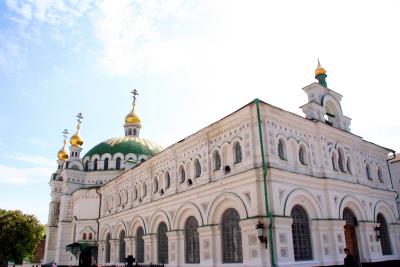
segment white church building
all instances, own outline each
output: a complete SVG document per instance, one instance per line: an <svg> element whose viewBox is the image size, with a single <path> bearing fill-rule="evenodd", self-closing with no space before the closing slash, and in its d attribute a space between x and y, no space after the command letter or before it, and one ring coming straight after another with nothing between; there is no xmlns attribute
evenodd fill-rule
<svg viewBox="0 0 400 267"><path fill-rule="evenodd" d="M327 87L325 70L319 64L314 73L318 81L303 88L309 102L302 106L305 118L256 99L225 117L165 149L140 136L141 122L135 110L137 92L133 92L134 100L131 112L125 117L124 136L109 139L90 149L85 155L81 155L83 140L79 134L81 122L79 117L76 133L70 138L69 152L64 139L64 146L58 153L58 168L50 179L51 194L44 263L56 262L60 266L124 265L126 256L132 255L139 264L158 263L173 267L184 266L330 266L343 265L345 246L365 266L400 266L400 224L395 193L386 157L394 151L365 140L350 131L350 118L344 115L341 105L342 95Z"/></svg>

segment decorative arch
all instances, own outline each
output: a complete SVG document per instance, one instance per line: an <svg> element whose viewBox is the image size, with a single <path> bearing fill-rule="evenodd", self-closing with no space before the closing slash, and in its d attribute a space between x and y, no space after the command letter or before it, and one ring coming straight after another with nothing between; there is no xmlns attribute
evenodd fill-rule
<svg viewBox="0 0 400 267"><path fill-rule="evenodd" d="M352 210L352 211L355 215L356 216L358 221L366 221L367 219L367 215L365 210L362 205L362 204L357 198L352 195L345 195L341 200L339 205L338 216L339 219L343 219L343 211L346 207Z"/></svg>
<svg viewBox="0 0 400 267"><path fill-rule="evenodd" d="M132 158L133 161L137 161L137 155L133 153L128 153L127 156L126 154L124 159L127 160L129 160L129 158Z"/></svg>
<svg viewBox="0 0 400 267"><path fill-rule="evenodd" d="M381 200L377 201L374 207L374 214L373 212L374 219L372 220L376 221L377 220L377 216L380 212L388 221L388 223L396 223L396 215L395 213L390 206L385 200Z"/></svg>
<svg viewBox="0 0 400 267"><path fill-rule="evenodd" d="M343 114L341 107L341 106L336 99L332 96L328 94L325 94L321 99L321 105L327 109L327 108L332 109L334 108L337 113L333 113L333 115L338 115L342 116ZM328 110L331 111L333 110Z"/></svg>
<svg viewBox="0 0 400 267"><path fill-rule="evenodd" d="M222 216L225 211L229 208L233 208L238 211L241 219L248 218L248 213L246 205L242 198L236 194L231 192L225 192L227 193L222 193L217 197L214 200L210 206L207 216L207 224L219 224Z"/></svg>
<svg viewBox="0 0 400 267"><path fill-rule="evenodd" d="M309 191L303 188L296 188L289 192L285 200L283 210L283 216L289 216L294 206L298 205L302 206L310 217L310 219L319 218L323 218L323 212L321 207L314 195Z"/></svg>
<svg viewBox="0 0 400 267"><path fill-rule="evenodd" d="M165 211L161 210L158 210L151 216L149 226L148 232L151 233L156 233L157 231L158 226L161 222L165 222L166 226L167 224L168 231L172 230L169 216L168 215Z"/></svg>
<svg viewBox="0 0 400 267"><path fill-rule="evenodd" d="M115 228L115 231L113 236L115 237L113 238L117 238L119 237L119 233L123 230L124 230L126 234L127 232L127 228L125 222L121 221L119 222L118 222Z"/></svg>
<svg viewBox="0 0 400 267"><path fill-rule="evenodd" d="M110 161L112 159L112 155L110 153L106 153L102 155L100 159L103 161L106 159L104 158L108 158Z"/></svg>
<svg viewBox="0 0 400 267"><path fill-rule="evenodd" d="M105 240L108 233L112 234L111 235L111 238L113 238L112 230L110 225L108 224L107 224L103 226L102 229L100 237L103 239L101 240Z"/></svg>
<svg viewBox="0 0 400 267"><path fill-rule="evenodd" d="M118 152L112 155L112 160L117 160L115 159L120 158L122 161L124 159L124 155L122 153Z"/></svg>
<svg viewBox="0 0 400 267"><path fill-rule="evenodd" d="M93 163L96 158L99 162L100 160L100 156L97 154L93 155L91 158L91 160Z"/></svg>
<svg viewBox="0 0 400 267"><path fill-rule="evenodd" d="M175 214L172 226L173 226L173 229L184 229L184 226L186 221L188 217L192 216L196 218L200 226L204 225L203 217L199 208L197 205L191 202L187 202L180 206Z"/></svg>
<svg viewBox="0 0 400 267"><path fill-rule="evenodd" d="M144 231L144 234L146 234L146 224L144 220L141 216L134 216L131 221L128 234L130 235L128 236L134 236L136 232L139 227L142 227Z"/></svg>

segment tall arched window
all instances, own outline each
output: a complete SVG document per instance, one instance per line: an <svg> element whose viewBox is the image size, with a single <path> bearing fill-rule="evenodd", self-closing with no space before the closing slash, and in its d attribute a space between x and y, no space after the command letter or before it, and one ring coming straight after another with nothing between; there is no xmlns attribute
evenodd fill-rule
<svg viewBox="0 0 400 267"><path fill-rule="evenodd" d="M186 179L185 175L185 171L183 166L182 165L179 167L179 171L180 183L184 183L185 181L185 177Z"/></svg>
<svg viewBox="0 0 400 267"><path fill-rule="evenodd" d="M199 159L196 158L194 162L194 169L195 171L194 176L195 178L200 177L201 173L201 167Z"/></svg>
<svg viewBox="0 0 400 267"><path fill-rule="evenodd" d="M377 172L377 174L379 181L383 183L383 176L382 169L379 165Z"/></svg>
<svg viewBox="0 0 400 267"><path fill-rule="evenodd" d="M198 223L195 217L192 216L187 219L185 226L185 249L186 263L200 263L199 246L199 238L198 227Z"/></svg>
<svg viewBox="0 0 400 267"><path fill-rule="evenodd" d="M302 165L307 165L306 158L306 153L304 148L301 144L299 148L299 160Z"/></svg>
<svg viewBox="0 0 400 267"><path fill-rule="evenodd" d="M240 145L241 144L237 142L234 147L234 153L235 159L235 163L238 163L242 161L242 150Z"/></svg>
<svg viewBox="0 0 400 267"><path fill-rule="evenodd" d="M147 194L147 187L145 182L143 182L142 187L142 195L144 198Z"/></svg>
<svg viewBox="0 0 400 267"><path fill-rule="evenodd" d="M88 171L89 167L89 161L86 161L85 164L85 171Z"/></svg>
<svg viewBox="0 0 400 267"><path fill-rule="evenodd" d="M126 231L122 230L119 235L119 262L125 262L125 232Z"/></svg>
<svg viewBox="0 0 400 267"><path fill-rule="evenodd" d="M83 233L83 238L81 239L86 240L87 238L87 234L85 233Z"/></svg>
<svg viewBox="0 0 400 267"><path fill-rule="evenodd" d="M156 193L158 190L158 181L157 177L154 177L153 181L154 191L152 192Z"/></svg>
<svg viewBox="0 0 400 267"><path fill-rule="evenodd" d="M97 171L98 159L95 159L93 169L95 171Z"/></svg>
<svg viewBox="0 0 400 267"><path fill-rule="evenodd" d="M242 246L242 242L241 229L239 224L240 218L238 213L235 209L231 208L224 212L221 222L222 252L223 263L243 263Z"/></svg>
<svg viewBox="0 0 400 267"><path fill-rule="evenodd" d="M371 169L369 164L367 162L365 169L367 178L370 180L372 180Z"/></svg>
<svg viewBox="0 0 400 267"><path fill-rule="evenodd" d="M144 242L143 238L144 232L142 227L140 227L137 229L136 236L136 254L137 262L139 263L143 263L144 261Z"/></svg>
<svg viewBox="0 0 400 267"><path fill-rule="evenodd" d="M347 163L346 164L347 170L349 174L353 174L352 173L351 161L349 157L347 159Z"/></svg>
<svg viewBox="0 0 400 267"><path fill-rule="evenodd" d="M332 160L332 166L333 170L337 171L338 170L337 165L337 161L336 154L334 153L332 153L331 162Z"/></svg>
<svg viewBox="0 0 400 267"><path fill-rule="evenodd" d="M293 247L294 251L295 261L299 261L312 260L312 253L311 238L309 226L309 222L307 214L303 207L299 205L295 205L291 212L291 216L293 219L292 229Z"/></svg>
<svg viewBox="0 0 400 267"><path fill-rule="evenodd" d="M136 184L134 187L134 200L137 200L138 196L138 192Z"/></svg>
<svg viewBox="0 0 400 267"><path fill-rule="evenodd" d="M161 263L168 263L168 238L166 233L167 231L167 227L165 223L163 222L161 222L158 227L157 236L158 258L158 262Z"/></svg>
<svg viewBox="0 0 400 267"><path fill-rule="evenodd" d="M285 146L282 140L283 139L279 139L278 146L278 155L281 160L286 160L286 157Z"/></svg>
<svg viewBox="0 0 400 267"><path fill-rule="evenodd" d="M111 235L109 232L106 237L105 244L105 262L108 263L110 262L110 243Z"/></svg>
<svg viewBox="0 0 400 267"><path fill-rule="evenodd" d="M170 175L168 171L166 171L165 176L165 188L169 188L170 186Z"/></svg>
<svg viewBox="0 0 400 267"><path fill-rule="evenodd" d="M94 239L93 238L93 234L91 233L89 233L88 238L90 240Z"/></svg>
<svg viewBox="0 0 400 267"><path fill-rule="evenodd" d="M343 152L341 148L339 148L338 151L338 163L339 169L341 172L345 172L344 167L344 157Z"/></svg>
<svg viewBox="0 0 400 267"><path fill-rule="evenodd" d="M107 157L104 161L104 170L108 170L108 166L109 160Z"/></svg>
<svg viewBox="0 0 400 267"><path fill-rule="evenodd" d="M121 167L121 158L117 157L119 158L116 158L116 169L120 169Z"/></svg>
<svg viewBox="0 0 400 267"><path fill-rule="evenodd" d="M382 253L384 255L392 255L392 250L390 240L388 233L388 230L386 220L382 214L380 212L377 216L377 221L380 225L379 235L380 237L380 241Z"/></svg>
<svg viewBox="0 0 400 267"><path fill-rule="evenodd" d="M219 152L216 150L214 153L214 171L220 170L221 166L221 158Z"/></svg>

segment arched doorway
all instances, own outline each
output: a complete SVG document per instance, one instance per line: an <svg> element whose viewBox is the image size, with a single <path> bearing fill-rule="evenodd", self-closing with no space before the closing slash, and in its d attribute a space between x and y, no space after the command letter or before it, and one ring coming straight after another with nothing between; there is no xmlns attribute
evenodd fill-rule
<svg viewBox="0 0 400 267"><path fill-rule="evenodd" d="M347 208L346 207L343 211L343 218L346 222L344 229L345 238L346 246L349 250L351 254L355 257L358 262L360 261L359 254L357 237L356 228L358 224L356 216L354 214L351 209Z"/></svg>

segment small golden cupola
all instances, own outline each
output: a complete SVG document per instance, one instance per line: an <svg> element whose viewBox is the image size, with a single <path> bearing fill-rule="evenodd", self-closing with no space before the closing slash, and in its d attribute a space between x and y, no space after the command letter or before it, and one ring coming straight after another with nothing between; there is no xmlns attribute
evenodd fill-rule
<svg viewBox="0 0 400 267"><path fill-rule="evenodd" d="M63 161L64 161L68 160L69 156L68 154L69 154L66 147L66 140L68 136L69 133L67 129L66 128L63 132L64 139L63 143L63 147L59 150L57 154L58 160Z"/></svg>
<svg viewBox="0 0 400 267"><path fill-rule="evenodd" d="M326 71L321 65L319 60L318 58L318 63L317 67L315 71L315 77L318 81L318 83L322 86L327 88L327 84L326 79L327 78Z"/></svg>
<svg viewBox="0 0 400 267"><path fill-rule="evenodd" d="M132 105L132 109L125 117L124 124L125 132L125 136L134 136L138 137L139 135L139 131L141 127L141 121L138 115L136 114L135 109L137 96L139 95L136 89L135 89L131 92L132 94L133 100Z"/></svg>
<svg viewBox="0 0 400 267"><path fill-rule="evenodd" d="M81 136L79 135L80 125L82 121L83 118L82 113L79 113L76 117L78 122L76 127L76 131L74 135L72 136L70 140L70 144L75 147L81 147L83 144L83 140Z"/></svg>

